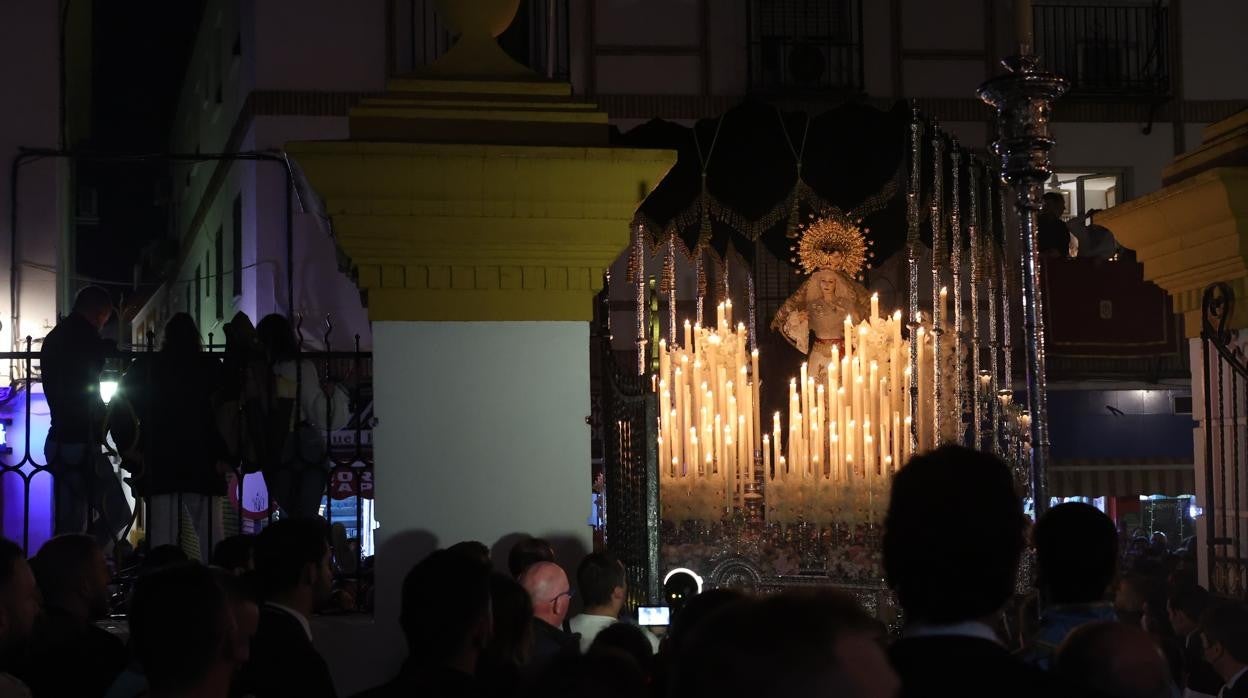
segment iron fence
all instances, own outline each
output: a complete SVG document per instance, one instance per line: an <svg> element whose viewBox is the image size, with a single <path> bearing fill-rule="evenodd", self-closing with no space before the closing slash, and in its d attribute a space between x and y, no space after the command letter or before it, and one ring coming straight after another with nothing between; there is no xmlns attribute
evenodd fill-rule
<svg viewBox="0 0 1248 698"><path fill-rule="evenodd" d="M1218 283L1204 291L1202 314L1203 414L1204 512L1206 567L1210 590L1219 595L1243 599L1248 591L1248 558L1243 543L1247 536L1245 529L1248 478L1240 477L1248 459L1244 452L1248 439L1242 415L1248 415L1245 404L1248 393L1248 366L1245 362L1244 347L1236 333L1227 329L1233 315L1235 299L1230 285Z"/></svg>
<svg viewBox="0 0 1248 698"><path fill-rule="evenodd" d="M365 609L371 585L373 470L372 431L372 353L361 349L358 335L340 350L332 342L332 326L327 325L321 351L298 351L293 361L295 378L290 427L283 438L294 442L302 433L303 447L261 446L250 428L245 425L244 400L239 398L234 446L229 449L226 497L211 502L220 518L207 528L208 540L198 540L201 557L208 560L219 535L254 534L282 515L281 501L269 496L266 475L295 470L325 477L317 511L330 523L331 547L339 588L352 609ZM43 358L36 339L27 337L24 351L0 353L0 359L13 366L14 383L0 390L0 423L6 441L0 449L0 522L4 534L32 554L53 534L88 531L115 553L121 583L127 579L125 553L132 530L147 528L153 498L134 494L134 481L143 470L123 455L133 435L142 429L139 415L129 408L123 391L106 402L105 413L91 420L89 444L72 450L47 439L50 416L43 390ZM99 388L103 399L138 363L153 358L156 347L150 338L148 345L107 354ZM256 370L256 364L234 361L224 345L213 344L211 336L204 355L225 365L214 406L219 428L234 415L220 396L227 382L247 380L241 373ZM299 411L305 403L305 382L325 390L324 414L315 419ZM177 541L183 541L190 525L181 494L177 496ZM57 488L72 485L82 511L62 506L68 499L58 501ZM316 381L305 381L307 371L315 372ZM335 414L345 404L346 414Z"/></svg>
<svg viewBox="0 0 1248 698"><path fill-rule="evenodd" d="M604 543L625 564L629 583L628 607L660 603L659 554L659 490L656 441L657 407L655 396L647 388L644 377L637 374L632 356L621 363L612 349L609 327L604 320L600 331L601 381L604 465ZM610 315L609 308L604 308L602 314L605 319Z"/></svg>
<svg viewBox="0 0 1248 698"><path fill-rule="evenodd" d="M1092 5L1081 3L1047 3L1033 7L1036 51L1050 68L1070 81L1072 93L1085 95L1136 96L1167 95L1170 89L1169 66L1169 8L1162 2Z"/></svg>

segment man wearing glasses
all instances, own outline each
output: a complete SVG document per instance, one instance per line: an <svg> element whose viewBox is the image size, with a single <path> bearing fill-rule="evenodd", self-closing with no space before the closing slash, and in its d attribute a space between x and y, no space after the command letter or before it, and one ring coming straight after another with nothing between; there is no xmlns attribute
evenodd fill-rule
<svg viewBox="0 0 1248 698"><path fill-rule="evenodd" d="M1237 603L1225 603L1210 608L1202 614L1200 624L1205 658L1225 682L1218 698L1248 698L1248 607Z"/></svg>
<svg viewBox="0 0 1248 698"><path fill-rule="evenodd" d="M564 631L562 627L568 614L573 593L566 572L553 562L539 562L526 569L519 579L520 583L528 593L533 607L534 640L531 667L539 667L562 655L575 655L579 653L579 635Z"/></svg>

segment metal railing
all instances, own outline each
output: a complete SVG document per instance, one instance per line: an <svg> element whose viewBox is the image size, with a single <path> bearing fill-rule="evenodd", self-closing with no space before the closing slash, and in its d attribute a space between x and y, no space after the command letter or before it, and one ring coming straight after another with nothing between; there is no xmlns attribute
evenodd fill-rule
<svg viewBox="0 0 1248 698"><path fill-rule="evenodd" d="M1227 329L1234 310L1235 297L1229 285L1220 283L1205 289L1202 303L1203 425L1204 490L1200 494L1204 508L1206 569L1211 592L1242 600L1248 592L1248 552L1244 548L1248 498L1248 477L1240 476L1248 460L1242 452L1248 441L1241 415L1248 415L1245 400L1248 396L1248 370L1242 346L1236 346L1237 336Z"/></svg>
<svg viewBox="0 0 1248 698"><path fill-rule="evenodd" d="M332 326L327 324L322 351L299 351L295 359L294 430L282 430L288 443L263 445L251 441L254 430L244 425L243 399L239 400L237 436L229 450L226 496L220 500L223 535L254 534L282 515L281 502L269 496L263 476L289 469L324 474L324 484L318 509L331 526L331 547L339 586L350 593L352 610L364 610L371 586L371 553L373 481L372 418L372 353L360 349L358 335L341 351L331 343ZM0 424L7 429L5 445L0 448L0 522L4 534L32 555L47 537L66 532L88 532L117 553L119 568L124 562L120 553L135 526L143 527L152 503L151 496L134 496L132 482L144 472L126 459L127 446L118 447L117 438L131 439L129 428L141 433L140 411L129 409L124 393L115 394L104 414L93 417L87 441L93 445L54 457L44 451L50 415L42 390L42 358L36 339L27 337L24 351L0 353L0 360L14 363L23 377L0 391ZM146 346L108 354L105 373L124 382L125 372L156 355L153 341ZM312 369L326 393L324 419L302 415L304 372ZM58 515L57 478L71 478L82 510ZM213 345L211 335L204 355L230 363L224 345ZM211 557L218 527L212 525L207 540L198 541L202 557ZM243 370L256 370L235 362L239 376L223 370L220 389L232 381L244 382ZM177 498L178 541L183 540L185 522L181 497ZM334 414L334 391L347 406L348 415ZM303 431L304 447L290 447ZM309 444L323 440L323 449ZM213 412L221 414L219 401Z"/></svg>
<svg viewBox="0 0 1248 698"><path fill-rule="evenodd" d="M531 69L541 77L557 80L568 80L570 72L569 0L523 0L512 24L499 38L499 43L511 57ZM430 64L447 51L454 43L454 36L437 15L434 0L389 0L390 71L392 75L404 75Z"/></svg>
<svg viewBox="0 0 1248 698"><path fill-rule="evenodd" d="M748 85L751 92L861 92L864 86L862 0L750 0L747 9L748 64Z"/></svg>
<svg viewBox="0 0 1248 698"><path fill-rule="evenodd" d="M1035 51L1050 69L1068 79L1074 94L1117 96L1157 96L1170 94L1169 53L1169 8L1160 1L1147 3L1091 5L1080 3L1047 3L1034 6Z"/></svg>

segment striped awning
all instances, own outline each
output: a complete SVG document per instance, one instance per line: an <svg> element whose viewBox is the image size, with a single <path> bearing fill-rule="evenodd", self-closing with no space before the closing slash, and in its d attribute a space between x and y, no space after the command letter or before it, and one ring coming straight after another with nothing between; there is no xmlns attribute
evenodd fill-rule
<svg viewBox="0 0 1248 698"><path fill-rule="evenodd" d="M1048 469L1048 481L1050 496L1087 496L1085 497L1159 495L1175 496L1195 493L1194 464L1144 459L1071 459L1052 462Z"/></svg>

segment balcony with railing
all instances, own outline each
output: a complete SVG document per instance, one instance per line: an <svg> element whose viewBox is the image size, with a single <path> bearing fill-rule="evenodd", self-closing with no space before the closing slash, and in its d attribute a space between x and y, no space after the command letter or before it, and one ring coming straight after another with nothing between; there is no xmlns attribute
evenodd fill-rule
<svg viewBox="0 0 1248 698"><path fill-rule="evenodd" d="M748 88L754 93L803 92L861 92L864 86L862 8L861 0L749 0L747 11L748 55Z"/></svg>
<svg viewBox="0 0 1248 698"><path fill-rule="evenodd" d="M1115 97L1162 97L1170 94L1169 43L1169 8L1166 3L1149 1L1094 4L1067 2L1044 3L1034 6L1035 49L1047 67L1071 81L1071 95Z"/></svg>
<svg viewBox="0 0 1248 698"><path fill-rule="evenodd" d="M516 61L530 68L540 76L549 79L566 81L569 77L569 0L521 0L515 19L499 39L500 46ZM448 50L453 43L454 36L437 14L434 0L389 0L388 15L389 68L392 75L405 75L431 63Z"/></svg>

